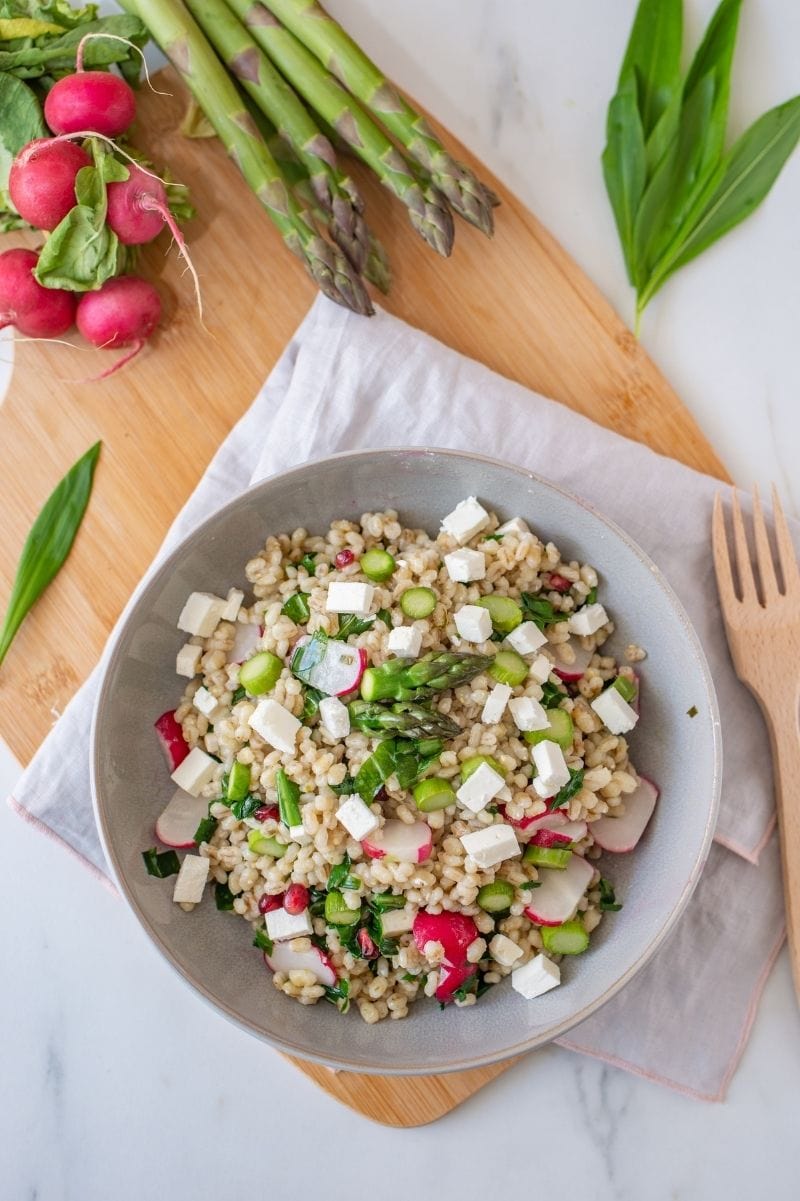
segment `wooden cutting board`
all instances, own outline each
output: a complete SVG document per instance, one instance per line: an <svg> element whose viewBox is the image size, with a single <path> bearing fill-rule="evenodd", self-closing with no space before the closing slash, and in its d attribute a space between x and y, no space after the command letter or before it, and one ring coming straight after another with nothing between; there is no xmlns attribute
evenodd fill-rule
<svg viewBox="0 0 800 1201"><path fill-rule="evenodd" d="M142 90L139 146L190 187L199 215L188 228L191 251L202 281L207 330L197 323L189 280L165 236L143 253L142 273L157 281L165 299L165 326L133 365L105 383L78 383L109 365L111 353L28 344L18 345L12 386L0 411L1 452L0 607L8 595L23 540L43 501L69 466L98 438L104 441L92 501L67 566L23 625L0 673L0 734L23 763L28 761L95 662L114 621L222 439L246 408L314 299L315 289L215 141L187 142L176 132L186 96L170 70L157 85L173 94L167 98ZM396 277L385 308L487 366L698 469L724 477L724 469L686 409L593 284L533 216L453 138L446 139L502 197L493 243L460 221L453 256L445 263L412 231L401 205L357 167L371 223L387 247ZM387 1078L333 1072L295 1059L297 1066L332 1095L376 1121L399 1126L423 1125L451 1110L510 1064L439 1077ZM33 236L8 236L2 245L38 244Z"/></svg>

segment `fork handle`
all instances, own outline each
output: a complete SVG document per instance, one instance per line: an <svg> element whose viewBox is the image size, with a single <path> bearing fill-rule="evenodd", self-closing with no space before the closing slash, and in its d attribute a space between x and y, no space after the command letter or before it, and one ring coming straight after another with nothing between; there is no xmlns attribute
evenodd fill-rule
<svg viewBox="0 0 800 1201"><path fill-rule="evenodd" d="M800 1000L800 728L798 724L798 698L788 705L785 697L766 714L772 747L775 776L775 789L780 834L788 941L796 992Z"/></svg>

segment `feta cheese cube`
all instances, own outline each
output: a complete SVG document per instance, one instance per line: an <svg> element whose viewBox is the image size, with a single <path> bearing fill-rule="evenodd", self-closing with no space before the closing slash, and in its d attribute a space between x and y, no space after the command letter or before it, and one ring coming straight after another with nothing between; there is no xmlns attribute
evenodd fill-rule
<svg viewBox="0 0 800 1201"><path fill-rule="evenodd" d="M306 832L303 824L291 826L289 828L289 832L290 838L294 841L300 841L306 839Z"/></svg>
<svg viewBox="0 0 800 1201"><path fill-rule="evenodd" d="M178 629L195 636L208 637L213 633L222 616L222 612L226 604L221 598L209 593L193 592L188 597L178 619L177 625Z"/></svg>
<svg viewBox="0 0 800 1201"><path fill-rule="evenodd" d="M467 542L490 523L490 518L488 513L473 495L457 505L455 509L442 520L442 529L456 539L459 544L463 544Z"/></svg>
<svg viewBox="0 0 800 1201"><path fill-rule="evenodd" d="M534 999L560 984L561 979L559 966L540 953L526 964L513 970L511 974L512 988L527 999Z"/></svg>
<svg viewBox="0 0 800 1201"><path fill-rule="evenodd" d="M302 724L294 715L273 699L265 699L260 702L247 722L251 728L273 747L285 753L292 753L295 749L296 738Z"/></svg>
<svg viewBox="0 0 800 1201"><path fill-rule="evenodd" d="M400 657L417 658L421 650L422 638L422 631L415 626L399 626L393 628L389 635L387 646L389 651Z"/></svg>
<svg viewBox="0 0 800 1201"><path fill-rule="evenodd" d="M194 796L199 796L205 786L213 777L218 766L218 762L199 747L194 747L183 761L171 774L171 778L180 788Z"/></svg>
<svg viewBox="0 0 800 1201"><path fill-rule="evenodd" d="M203 653L203 647L190 643L186 643L179 651L176 657L176 673L187 678L192 678L197 674L199 661Z"/></svg>
<svg viewBox="0 0 800 1201"><path fill-rule="evenodd" d="M501 790L505 784L503 777L496 772L489 764L484 762L480 765L458 789L456 795L459 802L473 813L479 813Z"/></svg>
<svg viewBox="0 0 800 1201"><path fill-rule="evenodd" d="M383 913L380 918L382 931L385 937L394 938L412 929L415 913L408 906L403 909L389 910Z"/></svg>
<svg viewBox="0 0 800 1201"><path fill-rule="evenodd" d="M289 914L283 907L269 912L265 916L266 931L269 938L274 942L284 941L312 934L314 930L308 908L297 914Z"/></svg>
<svg viewBox="0 0 800 1201"><path fill-rule="evenodd" d="M334 581L329 584L326 600L326 608L327 612L346 613L352 613L359 616L365 616L369 614L372 604L374 592L374 585L356 582L340 582Z"/></svg>
<svg viewBox="0 0 800 1201"><path fill-rule="evenodd" d="M540 654L531 663L529 669L529 679L540 685L545 683L549 678L553 665L546 655Z"/></svg>
<svg viewBox="0 0 800 1201"><path fill-rule="evenodd" d="M579 609L570 616L567 622L567 627L571 633L581 636L591 635L608 623L609 618L602 604L595 602Z"/></svg>
<svg viewBox="0 0 800 1201"><path fill-rule="evenodd" d="M609 687L602 692L591 702L591 706L611 733L617 735L627 733L634 728L638 720L639 716L629 703L625 700L615 688Z"/></svg>
<svg viewBox="0 0 800 1201"><path fill-rule="evenodd" d="M487 609L474 605L463 605L453 616L459 636L467 641L478 643L484 642L490 637L492 630L491 617Z"/></svg>
<svg viewBox="0 0 800 1201"><path fill-rule="evenodd" d="M509 708L516 726L522 732L547 729L550 723L545 710L539 702L531 697L525 696L513 699L509 703Z"/></svg>
<svg viewBox="0 0 800 1201"><path fill-rule="evenodd" d="M463 548L445 555L444 562L449 578L454 582L462 582L466 583L483 579L486 573L486 559L483 552L467 548Z"/></svg>
<svg viewBox="0 0 800 1201"><path fill-rule="evenodd" d="M489 725L498 724L512 695L512 688L505 684L497 684L489 693L483 708L481 719L482 723Z"/></svg>
<svg viewBox="0 0 800 1201"><path fill-rule="evenodd" d="M489 954L495 961L503 966L510 967L523 955L523 951L520 947L504 934L499 933L494 935L489 944Z"/></svg>
<svg viewBox="0 0 800 1201"><path fill-rule="evenodd" d="M351 727L349 712L346 705L336 696L327 696L319 702L319 712L323 727L334 738L341 740L349 735Z"/></svg>
<svg viewBox="0 0 800 1201"><path fill-rule="evenodd" d="M365 803L358 794L350 794L342 797L336 814L337 820L347 831L354 841L361 841L379 826L380 820Z"/></svg>
<svg viewBox="0 0 800 1201"><path fill-rule="evenodd" d="M173 891L173 901L179 903L197 903L202 900L204 888L208 878L210 863L209 859L197 855L187 854L182 861L179 872L176 878Z"/></svg>
<svg viewBox="0 0 800 1201"><path fill-rule="evenodd" d="M221 618L226 621L235 622L237 618L244 599L244 591L233 588L228 592L224 607L221 614Z"/></svg>
<svg viewBox="0 0 800 1201"><path fill-rule="evenodd" d="M547 643L547 636L531 621L525 621L508 634L506 640L520 655L531 654Z"/></svg>
<svg viewBox="0 0 800 1201"><path fill-rule="evenodd" d="M535 790L540 797L547 798L553 795L569 782L570 774L561 747L556 743L550 740L545 740L532 747L532 759L537 769L537 773L532 782Z"/></svg>
<svg viewBox="0 0 800 1201"><path fill-rule="evenodd" d="M192 701L195 708L206 717L212 725L225 713L226 707L223 703L203 686L202 686L195 691Z"/></svg>
<svg viewBox="0 0 800 1201"><path fill-rule="evenodd" d="M460 840L465 850L479 868L488 869L505 860L519 854L521 850L514 829L505 823L501 823L461 836Z"/></svg>
<svg viewBox="0 0 800 1201"><path fill-rule="evenodd" d="M530 533L530 529L526 521L520 517L514 517L506 522L497 529L496 533L502 535L509 533L519 534Z"/></svg>

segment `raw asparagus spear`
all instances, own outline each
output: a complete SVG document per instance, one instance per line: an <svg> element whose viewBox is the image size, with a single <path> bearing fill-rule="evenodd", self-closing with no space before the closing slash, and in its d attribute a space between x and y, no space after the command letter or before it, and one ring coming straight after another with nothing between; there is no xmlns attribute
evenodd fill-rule
<svg viewBox="0 0 800 1201"><path fill-rule="evenodd" d="M414 109L334 19L314 0L262 0L278 20L297 37L342 84L368 108L430 176L433 182L445 195L452 208L490 237L493 232L493 203L497 200L467 166L453 158L443 145L424 117Z"/></svg>
<svg viewBox="0 0 800 1201"><path fill-rule="evenodd" d="M328 297L361 314L371 314L373 309L362 280L338 247L330 245L304 217L226 71L181 0L121 0L125 8L143 21L153 38L174 65L190 89L235 163L279 230L288 248L303 261L315 282Z"/></svg>
<svg viewBox="0 0 800 1201"><path fill-rule="evenodd" d="M461 732L461 727L448 716L428 707L410 702L403 702L387 705L358 700L348 705L352 725L365 732L390 734L409 739L452 738Z"/></svg>
<svg viewBox="0 0 800 1201"><path fill-rule="evenodd" d="M364 673L361 683L361 694L364 699L371 702L391 699L396 701L419 700L428 697L434 692L453 688L472 679L489 666L493 660L489 656L459 652L433 652L413 662L400 658L389 660L379 667L368 668Z"/></svg>
<svg viewBox="0 0 800 1201"><path fill-rule="evenodd" d="M442 193L430 183L421 180L412 164L397 148L358 103L299 41L295 36L281 25L267 7L255 0L225 0L250 33L286 78L324 120L333 127L354 151L377 175L383 184L407 206L412 224L431 246L444 256L450 255L454 235L452 214Z"/></svg>

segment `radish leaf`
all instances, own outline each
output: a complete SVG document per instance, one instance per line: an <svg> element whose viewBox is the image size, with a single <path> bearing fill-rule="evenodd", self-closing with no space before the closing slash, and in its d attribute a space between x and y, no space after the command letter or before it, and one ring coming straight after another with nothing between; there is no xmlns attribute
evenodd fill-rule
<svg viewBox="0 0 800 1201"><path fill-rule="evenodd" d="M11 206L7 192L10 167L15 156L29 141L47 136L47 130L44 123L39 102L33 90L24 82L11 75L0 73L0 233L26 224Z"/></svg>

